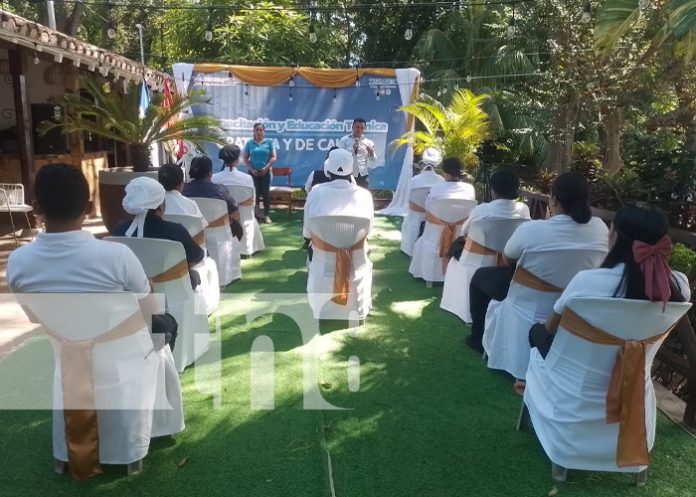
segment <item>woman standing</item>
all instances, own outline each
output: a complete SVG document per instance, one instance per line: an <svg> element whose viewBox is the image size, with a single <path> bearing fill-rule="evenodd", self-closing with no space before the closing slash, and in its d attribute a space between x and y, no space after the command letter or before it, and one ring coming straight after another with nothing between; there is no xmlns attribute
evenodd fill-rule
<svg viewBox="0 0 696 497"><path fill-rule="evenodd" d="M270 201L269 194L272 178L272 166L276 159L276 152L272 140L265 138L265 126L261 123L255 123L253 130L253 139L248 141L244 148L244 163L248 166L249 173L252 177L256 191L257 202L263 197L264 211L264 215L263 222L267 224L272 222L269 216L270 206Z"/></svg>

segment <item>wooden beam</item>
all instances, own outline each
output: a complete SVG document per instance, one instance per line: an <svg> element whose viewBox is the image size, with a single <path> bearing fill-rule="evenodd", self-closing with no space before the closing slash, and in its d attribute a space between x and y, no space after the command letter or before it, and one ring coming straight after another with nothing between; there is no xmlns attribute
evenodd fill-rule
<svg viewBox="0 0 696 497"><path fill-rule="evenodd" d="M28 74L28 67L29 55L26 49L19 47L9 50L9 61L13 90L14 102L18 135L21 179L25 189L26 201L31 201L33 197L33 181L35 172L34 161L33 127L30 104Z"/></svg>

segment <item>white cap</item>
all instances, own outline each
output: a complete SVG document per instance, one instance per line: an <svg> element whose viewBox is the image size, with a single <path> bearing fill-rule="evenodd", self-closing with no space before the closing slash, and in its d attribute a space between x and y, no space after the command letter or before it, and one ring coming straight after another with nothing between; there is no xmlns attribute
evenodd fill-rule
<svg viewBox="0 0 696 497"><path fill-rule="evenodd" d="M128 213L136 216L126 232L126 236L132 236L136 229L138 230L137 236L142 238L143 234L145 216L149 210L157 208L164 203L165 195L165 189L158 181L152 178L143 176L135 178L126 185L125 190L126 194L122 202L124 210Z"/></svg>
<svg viewBox="0 0 696 497"><path fill-rule="evenodd" d="M422 156L421 161L427 166L438 167L436 166L440 165L443 159L442 154L438 149L430 147L424 150Z"/></svg>
<svg viewBox="0 0 696 497"><path fill-rule="evenodd" d="M353 170L353 156L349 151L341 149L335 149L330 152L328 158L324 164L324 171L327 175L330 173L341 176L347 176L352 174Z"/></svg>

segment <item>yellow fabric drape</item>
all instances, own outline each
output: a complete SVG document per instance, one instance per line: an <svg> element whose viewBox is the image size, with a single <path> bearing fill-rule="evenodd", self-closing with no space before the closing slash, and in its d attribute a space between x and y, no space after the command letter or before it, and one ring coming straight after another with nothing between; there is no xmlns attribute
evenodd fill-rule
<svg viewBox="0 0 696 497"><path fill-rule="evenodd" d="M245 83L257 86L274 86L286 83L293 76L299 75L311 84L323 88L344 88L355 84L356 79L366 75L393 78L396 74L395 69L383 68L333 69L327 69L304 67L293 67L271 66L267 67L214 64L195 64L194 71L201 73L212 73L224 71L230 72L237 78Z"/></svg>
<svg viewBox="0 0 696 497"><path fill-rule="evenodd" d="M619 429L617 445L617 467L649 465L645 419L645 345L655 343L665 338L676 325L676 323L660 334L641 340L624 340L590 324L570 309L565 309L559 326L571 334L595 344L621 346L614 365L606 397L606 419L608 424L619 423Z"/></svg>

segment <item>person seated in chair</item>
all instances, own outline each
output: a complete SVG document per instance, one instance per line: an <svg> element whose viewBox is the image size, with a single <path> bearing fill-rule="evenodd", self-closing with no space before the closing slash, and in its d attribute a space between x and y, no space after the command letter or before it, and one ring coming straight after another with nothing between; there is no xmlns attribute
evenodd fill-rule
<svg viewBox="0 0 696 497"><path fill-rule="evenodd" d="M435 168L441 164L443 159L440 151L432 147L424 150L420 161L417 168L413 169L419 169L419 173L413 176L409 181L409 192L416 188L431 187L446 180L436 172Z"/></svg>
<svg viewBox="0 0 696 497"><path fill-rule="evenodd" d="M206 156L199 156L192 159L189 171L189 176L194 180L185 184L182 190L183 195L190 198L194 198L198 197L222 200L226 202L227 206L232 234L240 241L243 236L243 228L240 222L240 215L236 203L225 186L218 184L212 183L212 160Z"/></svg>
<svg viewBox="0 0 696 497"><path fill-rule="evenodd" d="M311 191L311 189L317 185L329 182L331 179L324 171L324 166L321 167L323 168L312 171L309 175L306 181L304 189L307 194ZM324 162L325 164L328 159L329 154L334 150L340 148L336 146L332 146L328 151Z"/></svg>
<svg viewBox="0 0 696 497"><path fill-rule="evenodd" d="M541 356L545 358L549 350L563 314L570 299L584 297L604 297L645 300L656 302L688 302L691 297L688 279L683 273L671 270L668 263L672 248L672 242L668 235L669 223L666 213L660 208L653 206L625 205L616 212L608 237L610 250L600 268L581 271L572 279L554 305L554 310L545 323L538 323L531 328L529 334L530 347L537 348Z"/></svg>
<svg viewBox="0 0 696 497"><path fill-rule="evenodd" d="M367 189L359 187L353 180L353 155L345 150L337 149L331 151L325 165L325 174L332 180L310 192L305 203L303 235L306 239L310 239L311 235L307 221L314 216L344 215L362 217L372 220L374 216L374 208L372 196Z"/></svg>
<svg viewBox="0 0 696 497"><path fill-rule="evenodd" d="M482 341L485 327L486 313L491 300L503 301L506 297L515 271L515 265L525 252L546 249L547 250L582 246L599 251L606 251L606 244L608 229L602 220L592 216L589 200L589 187L585 178L579 172L568 172L559 176L553 184L550 205L552 217L546 220L538 220L530 221L518 227L505 246L503 257L506 267L486 267L478 269L473 275L470 285L470 310L472 319L471 334L467 339L467 344L476 351L483 353Z"/></svg>
<svg viewBox="0 0 696 497"><path fill-rule="evenodd" d="M201 219L204 228L208 225L207 221L194 201L186 197L181 194L184 182L184 174L182 169L178 164L168 163L161 166L158 171L158 180L165 190L165 214L184 215L194 216Z"/></svg>
<svg viewBox="0 0 696 497"><path fill-rule="evenodd" d="M428 198L430 200L445 198L452 198L472 200L476 200L475 190L472 184L466 182L462 162L457 158L449 157L442 160L442 167L444 174L445 182L439 182L431 187Z"/></svg>
<svg viewBox="0 0 696 497"><path fill-rule="evenodd" d="M218 156L223 162L227 169L223 168L223 170L214 174L211 179L213 183L225 186L246 186L255 189L252 177L248 174L240 172L238 168L240 162L241 150L237 145L231 144L227 144L221 148Z"/></svg>
<svg viewBox="0 0 696 497"><path fill-rule="evenodd" d="M181 243L186 255L192 287L194 289L201 283L200 277L193 267L202 261L205 255L204 251L193 239L185 227L177 223L166 221L162 218L165 208L165 188L157 181L148 177L137 177L130 181L125 189L126 194L122 202L124 210L135 217L132 221L122 221L114 228L114 235L119 236L162 239L174 241Z"/></svg>

